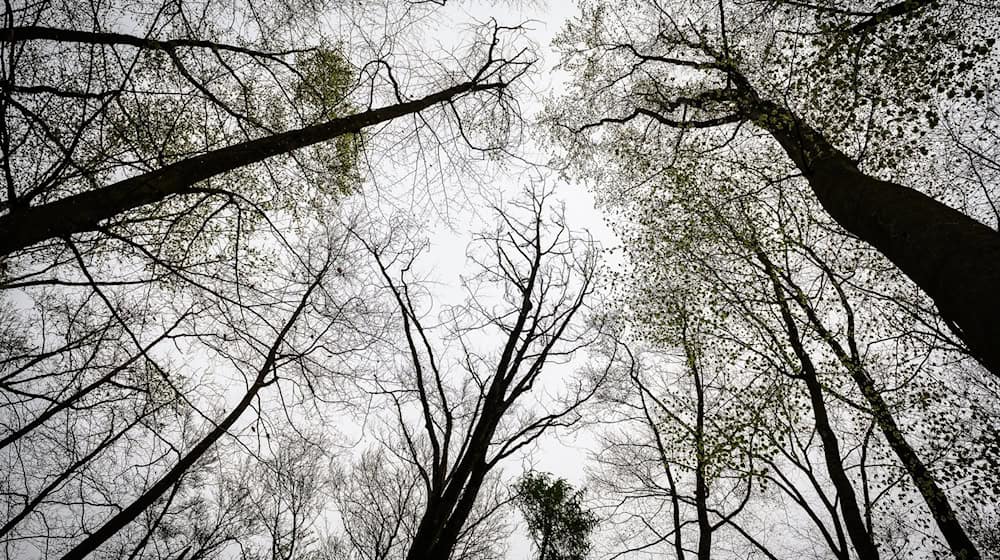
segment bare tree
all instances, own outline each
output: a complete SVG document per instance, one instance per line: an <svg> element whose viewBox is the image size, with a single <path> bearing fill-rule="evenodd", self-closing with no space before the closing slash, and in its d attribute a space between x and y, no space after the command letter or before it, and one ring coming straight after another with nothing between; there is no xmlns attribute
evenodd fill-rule
<svg viewBox="0 0 1000 560"><path fill-rule="evenodd" d="M579 419L579 407L593 394L596 384L568 380L561 402L531 405L528 397L541 390L546 371L556 362L564 362L601 335L599 326L583 328L580 317L594 288L596 254L592 242L568 230L560 214L549 211L547 193L531 190L525 199L495 210L500 220L499 228L476 238L480 248L470 256L480 272L465 281L471 297L466 304L444 310L441 327L429 326L419 292L407 276L419 251L394 256L383 246L369 243L369 248L398 309L405 361L399 374L377 376L375 392L394 407L398 433L389 446L396 458L418 476L420 517L409 530L406 558L447 558L470 554L457 543L475 544L476 527L507 500L488 506L477 515L487 482L497 465L554 427L571 425ZM488 557L496 553L485 550L471 557ZM485 352L475 350L482 345L493 350Z"/></svg>
<svg viewBox="0 0 1000 560"><path fill-rule="evenodd" d="M268 200L253 193L254 187L272 191L272 200L317 197L315 189L305 190L305 181L294 183L302 192L281 193L280 167L256 167L272 184L230 172L322 142L334 141L334 154L311 164L332 175L349 174L356 161L360 131L443 104L457 118L464 98L481 94L496 103L501 114L515 109L505 89L532 65L522 50L509 54L502 35L517 30L494 25L463 65L421 92L404 92L395 76L404 71L379 60L353 66L338 49L314 47L269 51L215 42L183 26L184 10L163 22L153 16L146 36L102 32L99 18L93 30L81 31L18 24L50 17L46 7L8 12L7 27L0 31L6 66L4 116L6 204L0 220L1 254L6 257L38 243L103 228L120 221L146 220L172 207L159 204L179 197L188 201L230 199ZM80 92L71 84L16 85L45 79L33 73L49 64L59 67L62 74L97 74ZM187 66L200 65L205 77L194 77ZM154 35L180 33L183 38L157 39ZM373 105L382 96L393 102L379 108ZM61 67L82 60L83 68ZM258 83L260 75L271 77L267 83ZM62 62L78 52L80 58ZM265 115L278 122L264 123ZM388 91L375 91L383 83Z"/></svg>
<svg viewBox="0 0 1000 560"><path fill-rule="evenodd" d="M362 360L369 341L381 335L378 316L365 310L372 286L351 272L355 246L335 233L343 198L360 190L374 146L392 136L397 145L428 141L437 126L465 126L470 105L518 121L508 86L530 68L527 52L506 44L519 30L487 24L473 34L466 53L424 65L413 52L393 52L405 37L377 36L382 27L402 29L432 9L390 2L364 12L348 6L309 2L273 4L213 2L9 4L0 23L0 146L5 189L0 214L4 243L0 280L5 305L0 327L0 459L5 467L1 540L8 555L148 557L213 557L240 539L265 540L242 514L250 497L221 491L229 479L208 467L226 470L236 463L273 465L277 458L267 444L271 436L323 423L349 394L350 360ZM271 524L275 555L293 554L284 520ZM285 518L298 504L275 504ZM383 9L381 28L366 19ZM333 550L335 543L325 538L314 549ZM359 37L383 46L362 48ZM197 522L183 522L195 510Z"/></svg>

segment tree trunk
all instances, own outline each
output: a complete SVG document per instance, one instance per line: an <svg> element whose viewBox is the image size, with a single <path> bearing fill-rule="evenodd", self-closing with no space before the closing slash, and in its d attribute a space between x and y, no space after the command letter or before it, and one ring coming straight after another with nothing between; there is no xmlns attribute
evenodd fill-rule
<svg viewBox="0 0 1000 560"><path fill-rule="evenodd" d="M45 240L96 229L100 222L145 205L161 201L173 195L190 192L196 183L220 174L279 155L347 134L360 132L364 128L417 112L465 93L503 87L498 83L481 83L470 81L440 91L420 99L371 110L307 127L243 142L171 164L159 169L100 188L39 205L12 210L0 218L0 258Z"/></svg>
<svg viewBox="0 0 1000 560"><path fill-rule="evenodd" d="M838 440L827 415L821 386L813 363L805 349L782 289L776 271L768 259L758 249L757 256L764 266L771 280L773 289L782 317L788 339L801 367L799 377L806 383L814 415L816 431L820 434L826 466L831 480L839 495L840 509L851 541L860 560L879 560L879 554L874 542L864 523L853 487L844 469L840 453Z"/></svg>
<svg viewBox="0 0 1000 560"><path fill-rule="evenodd" d="M486 454L497 423L489 418L484 418L477 428L467 451L450 478L449 484L427 509L422 517L416 533L406 556L407 560L448 560L458 541L461 531L471 512L489 468L485 461Z"/></svg>
<svg viewBox="0 0 1000 560"><path fill-rule="evenodd" d="M539 550L539 560L548 560L548 550L551 533L551 520L546 520L543 531L543 536L541 544Z"/></svg>
<svg viewBox="0 0 1000 560"><path fill-rule="evenodd" d="M322 272L304 294L297 307L276 337L256 377L237 406L150 488L79 543L63 556L61 560L81 560L93 552L111 537L120 531L154 503L178 482L181 478L233 425L252 403L261 389L267 385L266 376L272 371L279 356L279 350L286 336L305 308L310 296L322 277Z"/></svg>
<svg viewBox="0 0 1000 560"><path fill-rule="evenodd" d="M843 467L838 440L827 415L821 387L813 367L804 365L802 376L806 383L814 413L816 429L820 436L827 468L831 479L840 496L840 506L847 530L859 558L863 560L877 560L879 555L871 536L866 529L853 487Z"/></svg>
<svg viewBox="0 0 1000 560"><path fill-rule="evenodd" d="M781 145L802 172L823 207L844 228L879 250L933 299L941 316L965 343L974 357L995 375L1000 376L1000 233L915 190L893 183L876 179L861 172L854 162L791 112L771 102L758 100L751 114L752 120L771 134Z"/></svg>
<svg viewBox="0 0 1000 560"><path fill-rule="evenodd" d="M856 368L852 371L852 376L871 407L875 420L890 446L904 466L933 516L941 532L957 560L980 560L981 556L959 522L944 492L937 484L929 470L903 436L882 397L875 388L871 378L865 373Z"/></svg>
<svg viewBox="0 0 1000 560"><path fill-rule="evenodd" d="M832 332L827 329L801 289L786 275L801 309L806 312L808 319L849 373L870 407L876 424L910 476L957 560L979 560L981 555L959 522L944 492L937 484L929 470L906 440L883 397L875 386L874 382L862 365L854 333L854 311L847 296L839 286L832 270L809 248L812 257L834 284L847 318L847 349L840 343ZM759 252L758 256L761 260L768 258Z"/></svg>
<svg viewBox="0 0 1000 560"><path fill-rule="evenodd" d="M699 529L698 560L711 560L713 526L710 521L707 502L709 490L705 475L706 448L704 439L705 411L705 400L704 389L701 376L693 355L688 356L695 383L697 402L695 434L696 440L696 482L695 497L698 527Z"/></svg>

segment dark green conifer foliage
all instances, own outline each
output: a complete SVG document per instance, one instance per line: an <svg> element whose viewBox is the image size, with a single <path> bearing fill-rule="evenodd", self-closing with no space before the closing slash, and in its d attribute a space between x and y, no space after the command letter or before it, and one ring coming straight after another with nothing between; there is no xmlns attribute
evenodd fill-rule
<svg viewBox="0 0 1000 560"><path fill-rule="evenodd" d="M597 523L597 516L581 506L583 491L576 491L565 479L552 477L550 473L528 472L522 476L514 487L517 494L517 504L528 526L528 531L538 551L537 560L579 560L585 558L590 549L590 534Z"/></svg>

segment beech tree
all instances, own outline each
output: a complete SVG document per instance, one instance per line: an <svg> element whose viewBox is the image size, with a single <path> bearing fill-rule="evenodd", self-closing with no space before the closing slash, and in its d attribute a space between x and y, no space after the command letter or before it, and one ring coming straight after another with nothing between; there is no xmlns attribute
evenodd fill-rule
<svg viewBox="0 0 1000 560"><path fill-rule="evenodd" d="M569 145L579 147L568 157L588 159L585 133L599 127L625 125L596 139L600 151L642 161L639 174L653 176L670 166L671 158L741 144L751 155L762 143L745 140L751 133L744 123L769 135L780 146L825 210L845 229L879 250L933 299L939 313L982 365L1000 373L997 285L1000 281L1000 234L973 217L927 194L935 185L921 184L919 177L907 177L906 185L893 178L927 148L921 135L940 120L934 102L958 96L984 98L984 77L994 66L991 49L998 12L958 2L922 2L878 3L873 10L852 5L773 2L680 4L636 1L615 9L600 3L584 4L582 16L568 26L558 43L564 50L564 66L577 76L571 90L552 111L558 134ZM647 149L629 145L660 134L672 135L674 148L650 166ZM712 127L725 130L712 138L696 132ZM991 203L997 195L988 191L984 196Z"/></svg>
<svg viewBox="0 0 1000 560"><path fill-rule="evenodd" d="M747 395L731 407L739 414L762 414L755 445L737 445L758 466L745 472L764 486L774 485L810 518L835 557L876 557L897 549L892 537L895 495L917 495L924 505L918 516L898 522L921 531L933 523L942 545L957 558L980 557L968 527L973 499L954 484L955 479L976 480L992 468L975 458L992 454L989 438L979 439L979 426L991 425L992 411L974 412L989 393L972 396L965 392L986 380L981 373L968 376L937 356L948 347L939 347L933 329L922 332L920 316L910 314L906 284L886 273L873 252L831 227L821 209L804 193L785 190L780 184L754 185L757 168L735 173L715 159L706 158L629 193L636 198L621 212L619 224L632 256L632 270L622 278L629 329L659 347L674 345L685 324L698 324L700 354L713 368L731 370L719 390ZM652 390L645 393L655 414L671 417L690 402ZM646 380L638 387L670 387L677 382L668 370L632 376ZM776 546L757 530L737 531L760 551ZM742 386L740 379L768 379L754 391ZM663 425L653 415L648 428L665 439ZM813 467L822 463L829 480L818 479ZM823 508L817 509L806 496L814 490ZM817 436L822 443L820 448L800 443ZM687 445L698 449L696 429ZM654 375L666 376L667 381L647 381ZM634 398L621 404L639 407ZM802 487L803 476L815 488ZM752 501L746 512L762 506ZM952 441L942 448L937 439ZM716 192L702 194L710 184ZM637 436L632 445L647 441ZM978 492L993 493L980 485Z"/></svg>

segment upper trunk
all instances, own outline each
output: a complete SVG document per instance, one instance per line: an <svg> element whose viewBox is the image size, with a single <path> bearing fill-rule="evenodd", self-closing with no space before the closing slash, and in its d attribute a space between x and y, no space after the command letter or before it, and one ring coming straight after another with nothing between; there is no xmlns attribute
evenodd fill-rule
<svg viewBox="0 0 1000 560"><path fill-rule="evenodd" d="M761 101L753 121L768 131L782 146L803 173L821 204L841 226L879 250L933 299L942 317L965 343L973 356L994 374L1000 376L1000 238L999 233L963 214L917 191L891 182L879 180L861 172L852 160L831 145L821 134L804 123L789 111L767 101Z"/></svg>
<svg viewBox="0 0 1000 560"><path fill-rule="evenodd" d="M36 206L13 210L0 218L0 258L39 242L99 228L100 222L137 208L189 191L196 183L220 174L285 153L347 134L359 132L364 128L419 111L467 92L500 87L496 84L465 82L419 99L368 111L303 128L243 142L180 161L156 170L97 189L84 192Z"/></svg>

